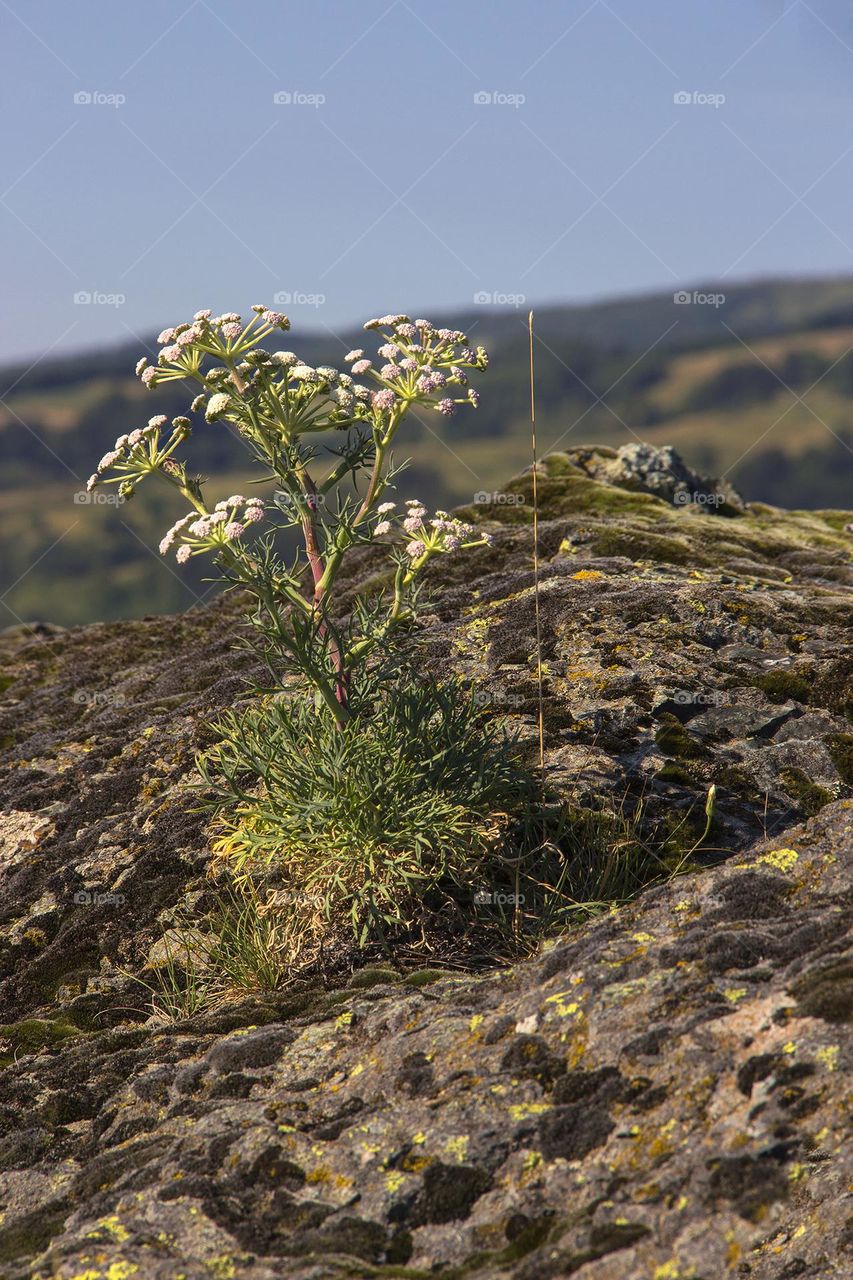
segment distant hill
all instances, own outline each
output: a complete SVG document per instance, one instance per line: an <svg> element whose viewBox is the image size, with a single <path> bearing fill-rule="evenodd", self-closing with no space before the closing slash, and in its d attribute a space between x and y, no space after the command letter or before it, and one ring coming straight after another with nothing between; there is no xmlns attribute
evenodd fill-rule
<svg viewBox="0 0 853 1280"><path fill-rule="evenodd" d="M674 444L693 467L731 477L748 498L793 507L853 508L853 280L801 280L691 286L677 303L672 292L576 306L550 305L536 309L537 412L540 450L586 442L619 445L638 439ZM110 349L0 369L0 542L4 546L0 590L7 611L0 624L38 617L65 624L172 610L190 606L213 586L163 563L155 550L162 530L176 514L170 495L149 484L137 500L120 508L74 504L93 465L117 435L143 422L152 413L185 411L188 395L174 386L149 394L132 375L140 347L123 343ZM433 414L408 428L400 453L413 459L405 489L439 506L470 502L476 492L497 488L529 461L526 313L522 309L473 307L464 313L436 316L442 323L464 329L493 355L490 370L481 380L482 408L446 423ZM201 426L189 446L195 465L227 490L248 480L241 445L225 428ZM296 329L286 340L310 361L338 363L358 333L333 338Z"/></svg>

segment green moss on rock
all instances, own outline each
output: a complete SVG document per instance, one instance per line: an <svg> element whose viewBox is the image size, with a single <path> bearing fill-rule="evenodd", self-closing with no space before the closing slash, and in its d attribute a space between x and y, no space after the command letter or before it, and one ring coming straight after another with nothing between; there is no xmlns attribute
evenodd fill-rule
<svg viewBox="0 0 853 1280"><path fill-rule="evenodd" d="M782 670L769 673L760 677L756 681L756 687L762 690L773 703L783 703L790 700L806 703L810 701L811 689L810 682L802 675L795 672Z"/></svg>
<svg viewBox="0 0 853 1280"><path fill-rule="evenodd" d="M846 785L853 786L853 734L838 733L827 738L827 746L831 757L840 777Z"/></svg>
<svg viewBox="0 0 853 1280"><path fill-rule="evenodd" d="M792 767L782 771L780 775L781 782L790 795L796 799L804 814L808 817L814 816L834 798L830 791L814 783L802 770Z"/></svg>
<svg viewBox="0 0 853 1280"><path fill-rule="evenodd" d="M6 1061L13 1061L22 1056L38 1053L45 1049L56 1046L69 1039L81 1035L80 1029L71 1023L58 1018L53 1020L31 1018L16 1023L0 1025L0 1044L8 1045L8 1052L5 1056Z"/></svg>
<svg viewBox="0 0 853 1280"><path fill-rule="evenodd" d="M660 716L660 726L655 736L656 745L664 755L675 758L692 759L708 758L709 753L700 743L690 736L676 716L668 711Z"/></svg>

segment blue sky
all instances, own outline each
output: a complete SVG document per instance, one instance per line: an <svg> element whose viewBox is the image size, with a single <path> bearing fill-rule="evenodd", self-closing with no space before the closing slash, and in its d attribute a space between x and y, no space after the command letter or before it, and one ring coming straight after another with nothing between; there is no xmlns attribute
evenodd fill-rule
<svg viewBox="0 0 853 1280"><path fill-rule="evenodd" d="M0 207L5 283L0 359L79 349L147 334L204 306L240 310L280 295L295 327L336 330L377 311L412 310L439 315L483 296L506 306L583 299L720 279L853 271L853 7L841 0L589 0L485 4L444 0L318 0L311 4L282 0L147 0L143 7L106 0L0 0L4 175Z"/></svg>

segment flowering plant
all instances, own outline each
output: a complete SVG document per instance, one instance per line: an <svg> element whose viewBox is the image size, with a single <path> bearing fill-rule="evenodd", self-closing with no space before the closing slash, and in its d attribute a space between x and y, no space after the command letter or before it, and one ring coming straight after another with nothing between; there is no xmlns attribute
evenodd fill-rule
<svg viewBox="0 0 853 1280"><path fill-rule="evenodd" d="M201 482L175 454L193 431L190 417L153 416L146 427L119 437L87 485L118 484L121 497L129 498L146 476L157 473L180 492L191 508L161 539L161 554L174 550L178 563L212 552L229 583L250 590L258 605L252 619L271 653L306 676L340 727L351 719L350 692L353 674L395 631L413 618L418 574L436 556L488 543L491 537L439 510L430 518L423 504L412 498L401 506L387 496L398 471L390 458L394 439L409 410L421 406L451 417L460 405L478 406L478 393L468 387L468 371L487 368L486 350L470 347L464 334L401 315L388 315L363 326L383 337L375 362L360 348L347 354L349 374L328 366L311 367L290 351L268 351L265 342L272 334L290 329L288 318L260 305L246 324L237 313L197 312L192 321L162 331L157 365L141 359L135 371L149 389L173 380L196 381L202 388L190 407L208 423L225 422L241 437L276 488L271 501L235 495L208 506ZM334 590L347 554L354 547L379 541L394 565L392 589L377 604L358 606L346 624L336 615ZM303 544L293 563L287 564L276 550L276 529L300 529ZM316 437L333 431L343 435L339 448L327 447L329 465L321 477L309 469L317 457Z"/></svg>

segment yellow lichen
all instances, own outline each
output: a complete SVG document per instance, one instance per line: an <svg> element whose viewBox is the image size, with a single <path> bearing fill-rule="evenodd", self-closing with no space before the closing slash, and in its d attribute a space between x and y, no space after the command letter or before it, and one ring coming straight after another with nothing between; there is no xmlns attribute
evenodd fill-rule
<svg viewBox="0 0 853 1280"><path fill-rule="evenodd" d="M116 1214L99 1220L97 1227L86 1234L90 1238L97 1238L103 1234L107 1234L117 1241L122 1243L130 1239L130 1232L123 1226Z"/></svg>
<svg viewBox="0 0 853 1280"><path fill-rule="evenodd" d="M205 1266L217 1280L233 1280L237 1273L233 1260L226 1253L206 1260Z"/></svg>
<svg viewBox="0 0 853 1280"><path fill-rule="evenodd" d="M735 1005L748 994L748 988L728 988L723 993L726 1000Z"/></svg>
<svg viewBox="0 0 853 1280"><path fill-rule="evenodd" d="M563 991L551 996L546 999L546 1004L552 1004L556 1006L555 1011L559 1017L565 1017L578 1013L579 1005L575 1000L567 1003L565 998L573 994L567 991Z"/></svg>
<svg viewBox="0 0 853 1280"><path fill-rule="evenodd" d="M462 1163L466 1156L470 1138L466 1135L459 1135L448 1140L445 1144L443 1149L446 1154L454 1158L457 1162Z"/></svg>
<svg viewBox="0 0 853 1280"><path fill-rule="evenodd" d="M682 1280L682 1273L676 1260L672 1259L667 1262L656 1267L654 1274L654 1280Z"/></svg>
<svg viewBox="0 0 853 1280"><path fill-rule="evenodd" d="M138 1268L135 1264L121 1260L110 1264L104 1275L104 1280L127 1280L138 1272Z"/></svg>
<svg viewBox="0 0 853 1280"><path fill-rule="evenodd" d="M818 1050L815 1055L816 1059L823 1064L828 1071L833 1072L837 1069L839 1054L839 1045L831 1045Z"/></svg>
<svg viewBox="0 0 853 1280"><path fill-rule="evenodd" d="M799 859L799 855L794 849L784 848L771 851L759 857L758 862L769 865L785 873L790 872Z"/></svg>
<svg viewBox="0 0 853 1280"><path fill-rule="evenodd" d="M537 1103L531 1102L512 1105L509 1108L509 1113L512 1119L516 1121L520 1121L531 1116L535 1116L543 1114L551 1109L551 1104L541 1102Z"/></svg>

